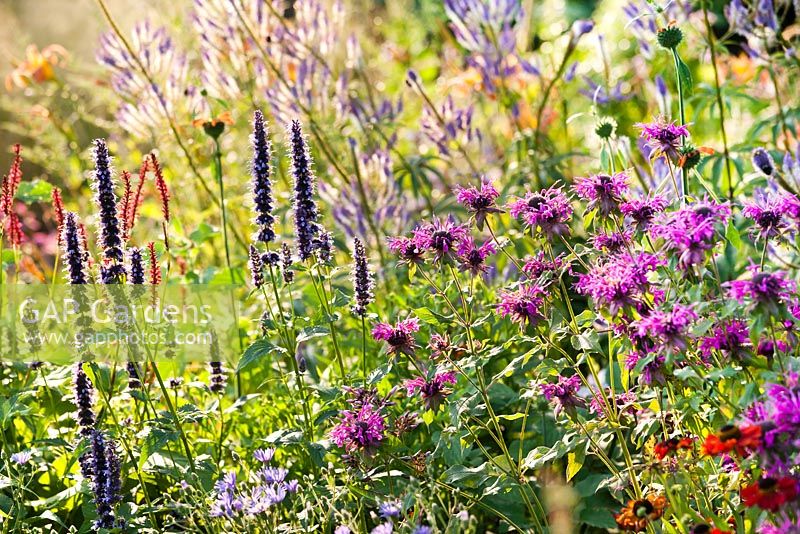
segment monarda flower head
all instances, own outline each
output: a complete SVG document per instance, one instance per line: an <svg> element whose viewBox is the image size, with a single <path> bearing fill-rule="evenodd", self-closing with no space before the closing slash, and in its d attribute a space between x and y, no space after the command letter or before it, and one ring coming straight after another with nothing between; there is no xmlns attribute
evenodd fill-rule
<svg viewBox="0 0 800 534"><path fill-rule="evenodd" d="M614 211L618 211L620 203L622 202L622 194L628 190L628 182L629 178L626 172L620 172L612 175L600 174L576 179L573 189L578 196L588 201L588 210L596 209L600 215L607 216Z"/></svg>
<svg viewBox="0 0 800 534"><path fill-rule="evenodd" d="M585 401L576 395L581 386L581 381L579 375L574 375L570 377L559 376L556 383L544 383L540 385L540 390L545 399L555 404L554 412L557 417L564 410L570 413L574 412L575 408L585 406Z"/></svg>
<svg viewBox="0 0 800 534"><path fill-rule="evenodd" d="M319 212L314 198L315 188L315 179L312 168L312 161L305 136L302 131L299 121L293 120L289 127L289 139L291 147L291 172L294 182L293 207L295 226L297 252L300 259L304 261L312 257L315 241L320 231L318 223Z"/></svg>
<svg viewBox="0 0 800 534"><path fill-rule="evenodd" d="M681 269L688 270L693 266L705 263L707 252L713 248L719 230L727 221L730 216L730 207L726 204L719 204L712 201L704 200L693 204L681 210L662 215L650 229L652 236L663 238L667 249L679 253L678 265Z"/></svg>
<svg viewBox="0 0 800 534"><path fill-rule="evenodd" d="M434 252L437 259L441 259L450 254L455 252L460 242L469 236L468 229L463 225L457 225L451 216L444 220L436 218L432 222L423 224L413 231L413 241L417 248L421 250L428 250Z"/></svg>
<svg viewBox="0 0 800 534"><path fill-rule="evenodd" d="M700 352L706 362L710 361L713 351L717 351L723 354L727 357L739 360L748 354L748 346L750 341L749 334L749 330L746 322L738 319L717 322L708 334L700 340L699 347Z"/></svg>
<svg viewBox="0 0 800 534"><path fill-rule="evenodd" d="M253 239L267 244L275 239L274 225L271 168L272 147L267 135L264 118L261 110L255 110L253 121L253 131L251 137L251 143L253 154L251 163L252 191L256 216L253 221L257 229Z"/></svg>
<svg viewBox="0 0 800 534"><path fill-rule="evenodd" d="M390 237L388 240L389 249L400 256L400 262L408 264L412 264L421 263L424 258L424 250L420 249L413 238L405 237Z"/></svg>
<svg viewBox="0 0 800 534"><path fill-rule="evenodd" d="M639 335L659 340L662 344L661 348L677 351L685 350L687 346L687 329L698 316L690 307L676 304L668 311L654 310L641 319L633 323Z"/></svg>
<svg viewBox="0 0 800 534"><path fill-rule="evenodd" d="M419 322L417 318L413 317L400 321L394 326L387 323L380 323L375 326L372 331L372 335L375 340L382 340L387 343L389 354L402 354L412 355L414 354L416 346L412 333L419 331Z"/></svg>
<svg viewBox="0 0 800 534"><path fill-rule="evenodd" d="M99 240L103 250L103 263L101 267L101 278L104 283L118 283L125 274L122 237L117 214L117 199L114 190L110 155L105 140L97 138L94 142L94 155L95 169L93 173L93 185L95 192L95 198L99 211Z"/></svg>
<svg viewBox="0 0 800 534"><path fill-rule="evenodd" d="M373 291L374 285L373 276L369 269L365 248L361 240L354 237L352 280L354 291L353 303L350 310L356 315L363 317L366 315L368 305L374 301L374 295Z"/></svg>
<svg viewBox="0 0 800 534"><path fill-rule="evenodd" d="M629 230L620 232L600 233L592 237L592 245L598 250L607 252L613 254L620 252L628 248L631 244L632 234Z"/></svg>
<svg viewBox="0 0 800 534"><path fill-rule="evenodd" d="M663 212L670 203L664 196L654 196L628 200L619 205L621 213L632 220L638 230L642 231L646 231L657 214Z"/></svg>
<svg viewBox="0 0 800 534"><path fill-rule="evenodd" d="M560 188L553 187L537 192L529 192L523 197L515 200L508 204L509 213L514 217L520 219L529 226L534 234L538 233L548 239L558 236L566 235L569 231L568 223L572 213L572 207L568 198Z"/></svg>
<svg viewBox="0 0 800 534"><path fill-rule="evenodd" d="M641 129L641 134L651 149L650 160L663 156L676 163L681 157L679 150L682 144L682 139L690 135L688 129L683 125L677 125L672 122L668 122L662 115L649 123L638 123L635 125Z"/></svg>
<svg viewBox="0 0 800 534"><path fill-rule="evenodd" d="M486 258L491 255L496 253L496 248L492 242L488 241L479 247L476 245L472 237L468 237L459 242L457 253L457 259L460 270L470 272L474 277L485 273L489 267L486 263Z"/></svg>
<svg viewBox="0 0 800 534"><path fill-rule="evenodd" d="M88 277L85 264L86 254L80 232L77 216L74 212L66 212L64 218L64 222L62 226L61 243L64 252L65 264L65 270L70 284L84 284L88 283Z"/></svg>
<svg viewBox="0 0 800 534"><path fill-rule="evenodd" d="M577 292L592 297L596 305L607 308L612 317L625 307L637 307L646 302L645 296L653 291L652 285L648 279L648 273L655 271L662 262L657 256L642 252L634 255L624 253L613 255L593 266L589 272L585 274L578 275L578 280L574 286Z"/></svg>
<svg viewBox="0 0 800 534"><path fill-rule="evenodd" d="M546 273L554 273L560 270L564 264L563 256L557 256L551 259L547 258L544 251L539 251L533 256L527 256L524 260L522 268L523 273L531 279L537 279Z"/></svg>
<svg viewBox="0 0 800 534"><path fill-rule="evenodd" d="M796 196L782 191L773 192L756 191L754 201L743 203L742 214L755 222L755 226L750 233L766 239L779 235L789 227L787 218L797 219L800 215L800 200Z"/></svg>
<svg viewBox="0 0 800 534"><path fill-rule="evenodd" d="M444 400L451 392L445 385L456 383L456 374L453 370L435 374L431 379L421 376L405 381L404 386L407 391L407 395L411 396L418 392L421 394L427 408L434 412L438 411L441 404Z"/></svg>
<svg viewBox="0 0 800 534"><path fill-rule="evenodd" d="M800 460L800 405L800 390L797 373L790 372L785 375L785 384L770 384L766 386L766 394L764 400L751 406L746 413L748 422L758 425L762 430L762 439L759 454L762 472L768 476L777 477L793 473Z"/></svg>
<svg viewBox="0 0 800 534"><path fill-rule="evenodd" d="M750 300L754 306L762 306L770 313L777 313L781 304L785 304L796 290L796 285L793 281L788 279L784 272L778 271L773 273L762 271L760 267L754 264L747 268L751 275L749 279L731 281L726 283L730 296L740 303Z"/></svg>
<svg viewBox="0 0 800 534"><path fill-rule="evenodd" d="M498 313L504 317L508 316L514 322L520 324L521 328L527 325L535 326L545 319L544 313L545 299L548 293L544 288L534 283L528 283L520 286L514 291L503 291L500 295L500 301L496 307Z"/></svg>
<svg viewBox="0 0 800 534"><path fill-rule="evenodd" d="M341 412L338 424L331 431L330 435L333 443L349 452L362 451L369 455L377 449L383 439L386 426L385 418L381 412L370 404L365 404L357 410L345 410Z"/></svg>
<svg viewBox="0 0 800 534"><path fill-rule="evenodd" d="M477 227L482 230L487 216L491 213L500 213L503 211L497 207L495 202L499 195L491 180L484 178L482 180L480 188L473 186L467 188L459 187L456 190L456 197L458 202L466 207L474 216Z"/></svg>

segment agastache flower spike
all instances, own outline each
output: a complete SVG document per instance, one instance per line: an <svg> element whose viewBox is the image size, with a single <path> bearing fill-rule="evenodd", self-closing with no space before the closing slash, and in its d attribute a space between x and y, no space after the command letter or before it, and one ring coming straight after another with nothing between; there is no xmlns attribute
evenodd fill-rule
<svg viewBox="0 0 800 534"><path fill-rule="evenodd" d="M103 250L104 263L101 267L101 276L103 283L118 283L124 274L122 242L117 211L117 199L114 190L112 175L111 160L106 142L102 139L96 139L94 143L94 152L95 170L93 174L95 197L99 210L99 237Z"/></svg>
<svg viewBox="0 0 800 534"><path fill-rule="evenodd" d="M249 257L248 264L254 286L258 289L264 284L263 268L264 268L261 257L254 245L249 245Z"/></svg>
<svg viewBox="0 0 800 534"><path fill-rule="evenodd" d="M299 121L293 119L289 128L289 138L291 146L291 171L294 181L293 209L294 213L297 251L301 260L305 261L312 256L316 239L320 230L317 220L319 216L317 205L314 199L315 185L315 178L311 167L312 163L306 139L302 131Z"/></svg>
<svg viewBox="0 0 800 534"><path fill-rule="evenodd" d="M130 271L128 281L131 284L135 284L140 285L145 283L145 273L142 254L142 249L134 247L129 252Z"/></svg>
<svg viewBox="0 0 800 534"><path fill-rule="evenodd" d="M282 249L281 262L281 267L283 280L287 284L291 283L294 279L294 273L291 269L293 262L291 251L290 247L285 243L283 243L281 249Z"/></svg>
<svg viewBox="0 0 800 534"><path fill-rule="evenodd" d="M251 142L253 153L251 165L252 183L252 191L256 215L254 219L257 230L254 239L264 243L268 243L275 240L273 208L271 173L271 164L272 149L270 141L267 135L263 113L256 109L253 120L253 132L251 136Z"/></svg>
<svg viewBox="0 0 800 534"><path fill-rule="evenodd" d="M358 237L354 238L352 280L354 288L354 301L351 307L351 311L356 315L362 317L366 316L367 308L374 300L374 295L373 291L374 285L373 276L369 269L365 248L361 240Z"/></svg>
<svg viewBox="0 0 800 534"><path fill-rule="evenodd" d="M98 529L112 529L115 525L115 519L113 505L120 500L119 492L121 488L119 461L115 452L113 442L109 441L100 431L94 430L90 437L92 469L92 476L91 485L98 516L94 526Z"/></svg>
<svg viewBox="0 0 800 534"><path fill-rule="evenodd" d="M86 256L78 225L77 216L72 212L67 212L64 217L63 227L61 237L62 246L64 250L65 262L65 269L68 275L70 284L84 284L88 283L88 278L85 263Z"/></svg>
<svg viewBox="0 0 800 534"><path fill-rule="evenodd" d="M212 339L210 349L210 356L211 360L209 364L210 372L209 370L210 380L209 389L214 393L220 394L224 392L226 387L227 379L222 363L220 360L220 351L218 337L216 332L212 332Z"/></svg>
<svg viewBox="0 0 800 534"><path fill-rule="evenodd" d="M89 436L94 429L95 421L95 415L93 411L93 385L90 378L86 374L83 368L83 362L79 362L75 364L73 375L73 402L76 407L75 418L78 424L79 432L82 436Z"/></svg>

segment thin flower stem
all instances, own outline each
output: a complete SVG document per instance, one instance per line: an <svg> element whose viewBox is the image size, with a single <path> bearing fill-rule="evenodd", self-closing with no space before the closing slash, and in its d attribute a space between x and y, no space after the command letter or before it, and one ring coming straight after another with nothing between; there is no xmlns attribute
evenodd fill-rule
<svg viewBox="0 0 800 534"><path fill-rule="evenodd" d="M672 53L675 67L679 102L680 124L685 126L686 122L683 85L680 66L682 64L676 48L672 48ZM686 173L682 171L681 175L683 192L682 190L682 200L685 205L686 198L689 192L688 187L688 177ZM682 138L682 144L685 144L685 138Z"/></svg>

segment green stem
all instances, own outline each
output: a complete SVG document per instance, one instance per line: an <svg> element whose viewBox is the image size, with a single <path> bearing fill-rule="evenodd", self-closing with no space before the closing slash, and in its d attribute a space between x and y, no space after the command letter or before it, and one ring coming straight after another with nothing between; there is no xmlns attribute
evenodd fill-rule
<svg viewBox="0 0 800 534"><path fill-rule="evenodd" d="M680 124L685 126L686 122L683 86L680 69L681 61L678 54L677 49L673 48L672 51L676 74L679 102ZM685 205L688 194L688 177L686 172L681 172L682 188L682 200ZM685 138L682 138L682 143L685 143Z"/></svg>

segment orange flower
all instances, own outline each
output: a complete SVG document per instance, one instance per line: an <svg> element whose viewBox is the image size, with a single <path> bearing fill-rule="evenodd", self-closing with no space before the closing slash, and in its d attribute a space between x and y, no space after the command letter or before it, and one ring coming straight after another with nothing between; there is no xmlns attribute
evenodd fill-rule
<svg viewBox="0 0 800 534"><path fill-rule="evenodd" d="M682 449L692 449L693 439L689 437L674 437L657 444L654 448L655 455L659 460L663 460L668 455Z"/></svg>
<svg viewBox="0 0 800 534"><path fill-rule="evenodd" d="M669 501L662 495L649 494L646 498L637 500L630 500L624 508L619 513L614 515L615 520L620 529L626 531L641 532L646 530L648 524L662 517Z"/></svg>
<svg viewBox="0 0 800 534"><path fill-rule="evenodd" d="M68 52L61 45L51 44L40 51L36 45L32 44L27 47L25 60L21 61L12 60L14 70L6 77L5 84L7 90L12 91L15 86L22 88L54 79L55 75L54 67L68 57Z"/></svg>
<svg viewBox="0 0 800 534"><path fill-rule="evenodd" d="M703 453L710 456L714 456L734 450L741 456L746 456L749 450L757 448L760 444L762 431L760 426L754 425L750 425L739 427L735 425L725 425L716 433L707 436L703 446Z"/></svg>

